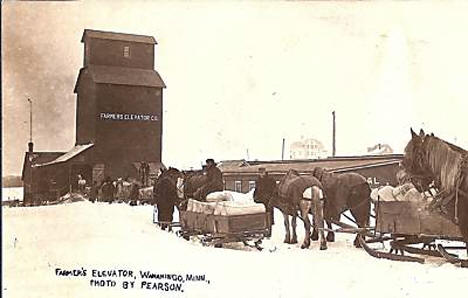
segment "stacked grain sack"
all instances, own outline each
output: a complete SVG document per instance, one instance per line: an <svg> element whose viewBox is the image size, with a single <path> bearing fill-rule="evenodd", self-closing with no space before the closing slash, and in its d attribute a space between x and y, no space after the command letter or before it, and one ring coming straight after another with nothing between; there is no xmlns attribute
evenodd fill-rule
<svg viewBox="0 0 468 298"><path fill-rule="evenodd" d="M433 197L430 195L425 193L421 193L416 189L412 183L405 183L405 184L395 187L390 186L386 186L374 189L371 193L371 197L374 202L378 200L383 201L406 201L419 202L424 203L430 201Z"/></svg>
<svg viewBox="0 0 468 298"><path fill-rule="evenodd" d="M232 192L228 191L217 191L219 192L214 192L207 195L206 200L208 202L216 202L232 200Z"/></svg>
<svg viewBox="0 0 468 298"><path fill-rule="evenodd" d="M246 194L237 192L227 191L221 191L208 194L206 201L208 202L202 202L190 199L188 200L187 211L199 213L219 215L236 215L260 213L266 212L263 204L258 204L253 201L253 191Z"/></svg>

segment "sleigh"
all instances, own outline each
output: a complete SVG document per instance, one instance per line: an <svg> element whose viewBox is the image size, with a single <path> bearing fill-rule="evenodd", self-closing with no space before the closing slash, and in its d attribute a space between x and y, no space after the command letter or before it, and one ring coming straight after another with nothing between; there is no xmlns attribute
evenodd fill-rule
<svg viewBox="0 0 468 298"><path fill-rule="evenodd" d="M168 227L170 231L177 227L177 234L187 240L191 237L198 238L204 246L214 246L219 247L226 243L242 242L246 246L254 247L261 251L261 243L263 238L271 236L271 224L270 214L265 211L264 205L255 203L244 205L231 202L205 202L189 199L182 202L179 206L179 222L157 222L153 215L153 222L159 225Z"/></svg>
<svg viewBox="0 0 468 298"><path fill-rule="evenodd" d="M432 204L425 204L420 202L410 201L384 201L378 200L375 204L375 227L364 231L358 231L361 235L366 237L360 237L360 242L365 251L374 257L393 260L424 263L425 259L417 255L425 255L435 257L441 257L452 263L458 263L465 267L468 265L455 254L447 252L454 250L466 250L466 245L452 246L448 246L449 241L464 241L458 227L450 218L449 214L442 212ZM389 247L389 251L383 251L380 247ZM374 246L379 245L380 249Z"/></svg>
<svg viewBox="0 0 468 298"><path fill-rule="evenodd" d="M226 243L241 242L248 246L252 246L260 250L262 249L260 245L263 238L271 234L271 224L269 214L265 212L260 213L236 215L216 215L200 213L189 211L180 211L180 235L186 239L192 236L199 237L203 245L210 245L219 246ZM253 241L253 245L249 243Z"/></svg>

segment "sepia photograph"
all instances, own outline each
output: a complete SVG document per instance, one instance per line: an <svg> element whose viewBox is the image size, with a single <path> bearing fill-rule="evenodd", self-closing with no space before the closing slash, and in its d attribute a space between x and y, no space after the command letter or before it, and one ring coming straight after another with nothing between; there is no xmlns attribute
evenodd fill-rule
<svg viewBox="0 0 468 298"><path fill-rule="evenodd" d="M1 1L2 208L1 215L2 255L2 297L292 297L464 297L468 280L468 91L468 3L461 1L128 1Z"/></svg>

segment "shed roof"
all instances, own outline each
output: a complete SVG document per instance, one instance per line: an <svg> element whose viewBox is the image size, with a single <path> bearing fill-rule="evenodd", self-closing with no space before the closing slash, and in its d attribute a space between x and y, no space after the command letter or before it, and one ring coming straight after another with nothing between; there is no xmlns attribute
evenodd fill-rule
<svg viewBox="0 0 468 298"><path fill-rule="evenodd" d="M398 164L401 160L403 156L395 155L376 157L372 156L364 157L347 157L323 159L294 161L290 160L282 162L280 161L267 161L263 162L259 161L242 163L242 166L234 161L220 162L219 167L224 174L254 174L258 173L259 168L265 168L267 172L280 173L285 173L290 169L294 169L300 172L305 173L312 171L316 167L322 167L332 171L342 172L351 171L367 167L388 166L386 165Z"/></svg>
<svg viewBox="0 0 468 298"><path fill-rule="evenodd" d="M105 31L95 30L89 29L85 29L82 38L81 42L84 42L88 38L102 39L133 42L152 44L157 44L156 39L152 36L132 34L121 33Z"/></svg>
<svg viewBox="0 0 468 298"><path fill-rule="evenodd" d="M158 72L154 70L147 69L131 68L114 66L94 65L89 65L81 69L75 86L74 92L77 93L78 86L83 73L89 73L93 81L98 84L109 84L120 85L139 86L159 88L165 88L166 86Z"/></svg>
<svg viewBox="0 0 468 298"><path fill-rule="evenodd" d="M51 165L60 163L65 162L69 160L83 152L88 149L95 145L91 143L92 144L78 145L74 146L71 150L59 156L55 159L51 161L39 164L34 165L35 167L39 167Z"/></svg>
<svg viewBox="0 0 468 298"><path fill-rule="evenodd" d="M24 181L26 168L30 165L34 165L39 164L46 163L54 160L65 153L66 152L26 152L25 155L22 172L22 180Z"/></svg>

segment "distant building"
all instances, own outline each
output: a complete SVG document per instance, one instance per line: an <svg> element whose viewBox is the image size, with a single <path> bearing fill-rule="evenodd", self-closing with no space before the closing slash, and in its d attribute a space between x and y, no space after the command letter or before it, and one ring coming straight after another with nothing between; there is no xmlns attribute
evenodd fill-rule
<svg viewBox="0 0 468 298"><path fill-rule="evenodd" d="M377 155L386 154L391 154L394 152L392 148L387 144L380 144L380 143L376 145L371 147L368 147L367 150L367 154Z"/></svg>
<svg viewBox="0 0 468 298"><path fill-rule="evenodd" d="M55 181L61 193L65 193L74 183L79 174L90 184L94 181L100 183L108 176L112 179L131 177L139 179L143 172L154 175L163 167L161 163L162 141L162 128L163 90L166 86L157 71L154 70L154 47L156 40L151 36L107 32L86 29L83 34L84 52L83 66L79 72L74 91L77 95L76 110L76 145L69 151L54 158L49 153L46 158L38 158L35 162L28 159L45 154L31 151L26 154L23 172L23 179L30 177L43 177L42 180ZM38 179L31 178L31 185L36 183ZM27 192L36 192L34 187Z"/></svg>
<svg viewBox="0 0 468 298"><path fill-rule="evenodd" d="M308 139L304 139L300 141L293 142L290 146L290 159L319 159L327 157L328 153L325 149L324 145L319 141L315 139L309 138Z"/></svg>

